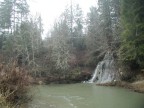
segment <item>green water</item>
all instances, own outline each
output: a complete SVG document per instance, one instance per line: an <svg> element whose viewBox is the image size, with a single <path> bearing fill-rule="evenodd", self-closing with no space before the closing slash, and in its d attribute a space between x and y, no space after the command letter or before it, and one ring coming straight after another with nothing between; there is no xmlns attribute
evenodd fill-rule
<svg viewBox="0 0 144 108"><path fill-rule="evenodd" d="M113 87L105 87L97 86L93 84L70 84L68 85L55 85L41 86L37 86L32 88L33 97L33 101L29 104L29 108L144 108L144 94L136 93L125 89Z"/></svg>

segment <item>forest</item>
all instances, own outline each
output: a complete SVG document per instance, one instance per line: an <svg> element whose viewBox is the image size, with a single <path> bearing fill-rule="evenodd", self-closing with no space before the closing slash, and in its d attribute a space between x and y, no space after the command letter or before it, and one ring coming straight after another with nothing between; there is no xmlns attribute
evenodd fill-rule
<svg viewBox="0 0 144 108"><path fill-rule="evenodd" d="M49 84L53 83L57 84L61 84L80 83L84 81L88 81L92 76L93 72L100 61L102 61L107 53L108 52L112 55L115 62L116 69L116 73L119 77L118 84L113 81L110 84L123 87L134 82L139 81L138 86L138 91L144 92L144 0L98 0L98 7L90 7L90 11L88 12L86 17L84 17L83 12L79 4L69 4L53 24L53 26L46 35L44 39L42 38L44 29L43 24L42 18L40 15L34 16L30 15L29 5L27 0L1 0L0 3L0 106L4 106L11 107L15 108L14 105L25 103L30 100L27 94L29 90L29 86L35 84ZM110 85L106 83L101 85ZM134 88L130 86L129 88Z"/></svg>

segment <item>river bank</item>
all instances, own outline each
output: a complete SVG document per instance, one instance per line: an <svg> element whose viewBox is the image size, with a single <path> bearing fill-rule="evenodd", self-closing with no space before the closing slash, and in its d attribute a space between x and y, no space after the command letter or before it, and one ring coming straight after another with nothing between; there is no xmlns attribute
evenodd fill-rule
<svg viewBox="0 0 144 108"><path fill-rule="evenodd" d="M96 84L96 85L101 86L111 86L123 88L128 89L135 92L144 93L144 80L141 80L133 82L132 83L124 81L120 81L109 83L100 84ZM34 80L33 84L36 85L42 85L57 84L61 84L59 85L64 84L73 84L80 83L83 81L74 79L72 80L73 79L66 80L68 79L63 80L65 79L57 79L50 81L50 79L47 83L47 79L42 78L38 78Z"/></svg>
<svg viewBox="0 0 144 108"><path fill-rule="evenodd" d="M111 83L97 84L95 85L102 86L112 86L124 88L131 90L135 92L144 93L144 80L140 80L142 81L136 81L132 83L121 81Z"/></svg>

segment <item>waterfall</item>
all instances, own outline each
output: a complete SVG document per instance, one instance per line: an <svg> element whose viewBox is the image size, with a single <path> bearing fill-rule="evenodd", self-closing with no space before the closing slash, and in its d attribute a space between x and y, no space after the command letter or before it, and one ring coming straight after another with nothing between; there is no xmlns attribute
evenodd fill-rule
<svg viewBox="0 0 144 108"><path fill-rule="evenodd" d="M119 79L118 77L118 73L116 67L116 63L113 56L113 53L109 52L108 51L105 55L104 59L102 60L104 61L99 62L94 72L92 78L87 82L91 83L95 82L100 84L103 83L107 83L115 81Z"/></svg>
<svg viewBox="0 0 144 108"><path fill-rule="evenodd" d="M98 79L96 78L97 76L98 71L100 64L101 63L99 63L96 68L92 76L94 76L89 80L89 84L90 83L96 82L94 81Z"/></svg>

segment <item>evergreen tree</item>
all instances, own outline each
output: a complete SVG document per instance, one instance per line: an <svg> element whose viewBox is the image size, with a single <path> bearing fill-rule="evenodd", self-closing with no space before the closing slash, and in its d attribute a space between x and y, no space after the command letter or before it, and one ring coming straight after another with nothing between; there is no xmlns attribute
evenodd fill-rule
<svg viewBox="0 0 144 108"><path fill-rule="evenodd" d="M26 0L4 0L0 2L0 18L1 16L0 23L0 39L1 37L0 45L1 45L0 47L1 49L6 46L3 45L7 42L6 41L8 42L9 38L10 38L15 41L16 41L15 36L16 38L16 33L17 33L20 26L23 21L26 21L26 17L28 16L29 9L28 11L28 5ZM15 49L14 47L13 49Z"/></svg>
<svg viewBox="0 0 144 108"><path fill-rule="evenodd" d="M100 15L100 23L102 24L100 24L102 28L100 29L102 29L101 33L105 38L106 36L107 42L108 49L110 49L111 50L113 38L112 30L112 26L111 13L110 4L110 0L99 0L98 2L99 6L99 10L98 8Z"/></svg>
<svg viewBox="0 0 144 108"><path fill-rule="evenodd" d="M89 14L88 12L87 25L88 29L87 32L87 36L86 40L87 44L87 47L89 51L93 51L94 52L99 49L99 50L104 48L106 44L103 44L107 42L103 42L106 40L104 36L101 36L101 31L100 20L97 8L95 7L91 7L90 10Z"/></svg>
<svg viewBox="0 0 144 108"><path fill-rule="evenodd" d="M84 27L83 29L84 21L83 14L82 10L78 4L76 5L73 4L73 5L65 9L65 10L60 17L64 20L65 20L67 25L69 29L70 37L70 43L71 43L73 48L76 49L81 50L79 49L84 49L85 47L85 43L84 39L85 40L83 36L84 36L83 31Z"/></svg>
<svg viewBox="0 0 144 108"><path fill-rule="evenodd" d="M123 31L121 35L121 40L120 57L122 61L127 63L129 64L131 68L138 68L138 66L143 67L144 67L144 1L142 0L122 0L122 14L121 19L122 23Z"/></svg>
<svg viewBox="0 0 144 108"><path fill-rule="evenodd" d="M5 0L1 2L0 3L0 18L1 16L0 21L0 31L2 34L9 33L11 28L11 22L12 24L11 19L12 7L13 5L11 0Z"/></svg>
<svg viewBox="0 0 144 108"><path fill-rule="evenodd" d="M73 35L72 39L73 38L72 40L73 42L73 47L74 47L78 50L84 50L85 48L85 39L83 31L84 21L82 9L78 6L80 5L76 5L76 7L74 11L73 10L74 18L74 22Z"/></svg>

